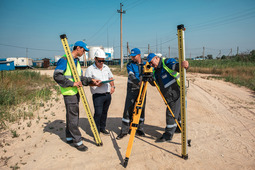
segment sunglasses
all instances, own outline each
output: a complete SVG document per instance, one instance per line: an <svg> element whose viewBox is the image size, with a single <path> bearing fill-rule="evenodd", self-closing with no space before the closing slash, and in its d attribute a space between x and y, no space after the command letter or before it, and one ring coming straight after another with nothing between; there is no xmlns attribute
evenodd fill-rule
<svg viewBox="0 0 255 170"><path fill-rule="evenodd" d="M106 61L104 60L97 60L99 63L104 62Z"/></svg>

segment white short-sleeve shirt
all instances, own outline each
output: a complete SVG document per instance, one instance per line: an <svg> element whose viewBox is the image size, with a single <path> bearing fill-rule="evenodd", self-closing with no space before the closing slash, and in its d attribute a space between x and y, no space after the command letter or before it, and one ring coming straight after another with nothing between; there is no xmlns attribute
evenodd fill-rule
<svg viewBox="0 0 255 170"><path fill-rule="evenodd" d="M107 65L103 64L103 67L101 71L98 67L97 67L95 63L94 64L88 67L85 73L85 77L91 77L91 78L103 81L106 81L113 77L113 75L110 69ZM110 83L105 83L100 87L94 86L90 86L91 93L94 94L98 93L100 94L108 92L110 92L111 88Z"/></svg>

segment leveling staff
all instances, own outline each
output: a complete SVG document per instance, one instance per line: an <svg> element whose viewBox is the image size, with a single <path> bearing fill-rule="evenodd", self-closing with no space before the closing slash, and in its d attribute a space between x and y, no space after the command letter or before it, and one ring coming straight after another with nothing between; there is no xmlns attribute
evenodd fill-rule
<svg viewBox="0 0 255 170"><path fill-rule="evenodd" d="M172 111L174 115L177 120L180 120L180 90L179 83L180 85L179 74L179 64L176 60L172 58L168 59L160 58L153 53L150 53L147 58L148 61L151 66L154 67L154 76L159 87L161 92L165 98ZM167 107L166 112L166 125L165 132L161 137L156 140L156 142L170 142L173 136L175 131L176 131L177 125L173 117ZM188 61L184 61L180 64L186 69L187 69L189 65ZM154 85L153 83L150 84Z"/></svg>
<svg viewBox="0 0 255 170"><path fill-rule="evenodd" d="M82 85L88 86L89 85L99 85L101 81L87 77L83 77L83 73L79 60L78 56L79 57L83 55L85 51L89 51L89 49L87 48L85 43L81 41L77 41L74 45L74 47L72 53L73 58L79 75L81 80L80 82L74 82L74 80L69 64L67 60L66 55L59 59L57 66L54 72L54 79L60 86L61 92L63 95L66 108L66 140L68 144L74 143L74 146L80 151L85 151L88 149L82 142L81 134L78 127L79 119L79 101L80 97L77 88L82 88Z"/></svg>

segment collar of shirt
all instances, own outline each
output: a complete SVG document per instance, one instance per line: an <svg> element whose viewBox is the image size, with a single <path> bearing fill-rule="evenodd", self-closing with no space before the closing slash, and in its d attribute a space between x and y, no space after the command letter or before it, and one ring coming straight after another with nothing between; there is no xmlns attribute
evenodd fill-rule
<svg viewBox="0 0 255 170"><path fill-rule="evenodd" d="M93 66L95 69L99 69L100 70L96 65L94 62ZM104 63L102 69L104 69L106 67Z"/></svg>

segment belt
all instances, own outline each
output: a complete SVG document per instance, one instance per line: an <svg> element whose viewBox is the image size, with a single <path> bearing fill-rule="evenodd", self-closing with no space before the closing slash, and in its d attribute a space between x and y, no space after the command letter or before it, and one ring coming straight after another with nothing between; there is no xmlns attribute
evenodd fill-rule
<svg viewBox="0 0 255 170"><path fill-rule="evenodd" d="M110 94L110 92L105 92L107 93L96 93L92 95L103 95Z"/></svg>

